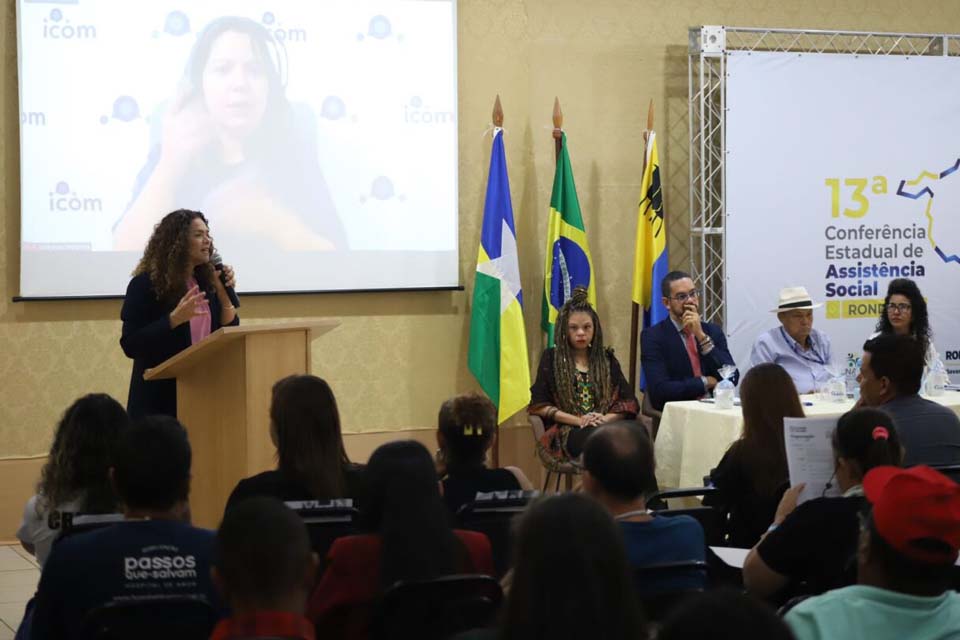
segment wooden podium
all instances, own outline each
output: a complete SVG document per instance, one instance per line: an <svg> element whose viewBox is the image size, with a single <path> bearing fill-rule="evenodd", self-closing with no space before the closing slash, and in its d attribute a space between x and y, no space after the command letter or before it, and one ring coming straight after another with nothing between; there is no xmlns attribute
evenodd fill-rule
<svg viewBox="0 0 960 640"><path fill-rule="evenodd" d="M193 521L196 526L215 528L219 525L228 496L240 479L275 467L275 448L269 435L269 410L273 383L286 376L311 372L311 339L338 326L339 320L318 319L313 321L232 326L221 328L205 339L145 372L144 380L176 378L178 418L188 431L193 455L190 499Z"/></svg>

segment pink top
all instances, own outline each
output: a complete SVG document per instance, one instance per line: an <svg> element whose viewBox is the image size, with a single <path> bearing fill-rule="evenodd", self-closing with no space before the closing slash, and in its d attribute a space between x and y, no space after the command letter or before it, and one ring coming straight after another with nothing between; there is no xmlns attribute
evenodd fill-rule
<svg viewBox="0 0 960 640"><path fill-rule="evenodd" d="M192 316L189 322L191 335L191 343L196 344L211 334L211 322L212 324L209 302L205 300L198 305L205 310L201 314ZM197 281L192 275L188 280L187 284L188 290L198 285Z"/></svg>

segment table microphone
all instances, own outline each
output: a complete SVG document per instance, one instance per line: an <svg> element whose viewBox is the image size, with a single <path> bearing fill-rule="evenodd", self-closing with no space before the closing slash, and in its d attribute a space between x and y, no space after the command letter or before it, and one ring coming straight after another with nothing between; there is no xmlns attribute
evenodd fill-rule
<svg viewBox="0 0 960 640"><path fill-rule="evenodd" d="M226 276L223 270L223 261L218 251L214 247L211 257L211 262L220 279L224 286L230 301L234 308L240 308L240 303L238 297L234 289L226 285Z"/></svg>

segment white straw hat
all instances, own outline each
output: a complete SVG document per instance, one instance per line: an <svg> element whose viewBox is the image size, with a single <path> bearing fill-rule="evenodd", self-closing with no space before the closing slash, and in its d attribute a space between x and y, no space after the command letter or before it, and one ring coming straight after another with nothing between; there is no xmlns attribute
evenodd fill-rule
<svg viewBox="0 0 960 640"><path fill-rule="evenodd" d="M776 313L798 309L813 309L821 307L823 303L813 303L811 298L805 287L787 287L780 290L778 305L777 309L772 309L771 312Z"/></svg>

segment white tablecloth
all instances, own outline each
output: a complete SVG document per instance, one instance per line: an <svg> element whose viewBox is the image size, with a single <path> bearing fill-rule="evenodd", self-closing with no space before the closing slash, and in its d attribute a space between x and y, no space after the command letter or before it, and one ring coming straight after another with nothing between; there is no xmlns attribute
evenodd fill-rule
<svg viewBox="0 0 960 640"><path fill-rule="evenodd" d="M658 482L661 488L673 488L702 486L703 478L717 465L730 444L740 436L742 427L742 415L740 407L727 410L717 409L713 404L697 401L670 402L665 405L655 445L655 450ZM840 415L852 408L853 400L840 403L819 401L815 396L802 396L806 416L819 416ZM960 392L947 391L945 395L929 398L949 407L960 415Z"/></svg>

